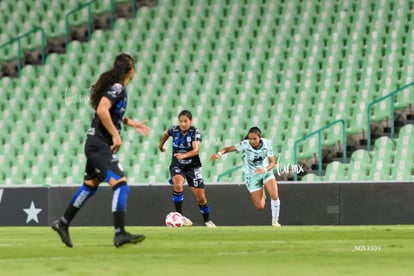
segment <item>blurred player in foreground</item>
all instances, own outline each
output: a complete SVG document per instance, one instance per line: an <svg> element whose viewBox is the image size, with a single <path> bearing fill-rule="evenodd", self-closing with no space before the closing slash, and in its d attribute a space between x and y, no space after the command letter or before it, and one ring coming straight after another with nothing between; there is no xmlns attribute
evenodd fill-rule
<svg viewBox="0 0 414 276"><path fill-rule="evenodd" d="M266 189L271 199L272 225L278 227L282 226L279 223L280 201L278 195L278 189L275 177L272 169L275 164L275 160L271 143L268 139L262 138L261 130L257 127L252 127L243 141L240 142L233 146L226 147L211 155L210 160L217 160L224 154L237 151L242 153L242 158L243 162L242 169L244 174L244 178L247 188L250 193L252 201L257 210L263 210L265 205L265 193L264 189Z"/></svg>
<svg viewBox="0 0 414 276"><path fill-rule="evenodd" d="M53 222L52 227L59 235L63 243L69 247L73 246L69 233L69 225L83 205L89 198L95 194L101 182L107 182L113 188L112 209L115 230L114 245L118 247L128 243L135 243L145 240L145 235L133 235L125 231L125 217L127 206L127 198L130 190L123 170L116 155L122 144L120 133L122 124L132 127L144 136L148 134L149 129L144 122L137 122L124 116L128 99L126 87L135 74L133 58L126 54L121 54L116 57L112 69L100 75L96 83L91 89L90 102L95 111L91 126L88 130L85 146L86 164L83 184L73 196L66 210L61 218Z"/></svg>

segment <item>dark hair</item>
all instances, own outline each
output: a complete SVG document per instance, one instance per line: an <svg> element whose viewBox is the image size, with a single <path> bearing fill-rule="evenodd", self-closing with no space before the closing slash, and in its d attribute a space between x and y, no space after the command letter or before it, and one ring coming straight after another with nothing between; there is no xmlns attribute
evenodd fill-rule
<svg viewBox="0 0 414 276"><path fill-rule="evenodd" d="M244 139L248 139L248 135L252 133L257 134L259 137L260 139L262 136L261 130L257 127L251 127L248 132L246 136L245 135Z"/></svg>
<svg viewBox="0 0 414 276"><path fill-rule="evenodd" d="M188 119L192 120L192 116L191 112L187 110L184 110L180 112L178 116L178 118L182 116L186 116Z"/></svg>
<svg viewBox="0 0 414 276"><path fill-rule="evenodd" d="M101 74L95 84L91 88L90 98L89 98L91 106L95 109L98 105L102 95L108 87L108 86L118 82L121 84L127 74L134 66L135 60L129 55L124 53L120 53L115 59L112 69Z"/></svg>

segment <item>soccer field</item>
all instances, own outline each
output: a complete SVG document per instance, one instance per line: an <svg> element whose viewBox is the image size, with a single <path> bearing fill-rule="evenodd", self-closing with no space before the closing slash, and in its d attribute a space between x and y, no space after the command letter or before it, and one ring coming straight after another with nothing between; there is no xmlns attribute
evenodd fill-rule
<svg viewBox="0 0 414 276"><path fill-rule="evenodd" d="M147 238L143 243L116 248L112 245L113 231L111 227L71 227L71 233L74 248L66 248L61 242L57 234L47 227L0 227L0 275L411 275L413 270L414 234L414 226L398 226L286 226L278 229L268 226L228 227L207 228L203 227L179 228L155 227L128 227L129 232L145 234Z"/></svg>

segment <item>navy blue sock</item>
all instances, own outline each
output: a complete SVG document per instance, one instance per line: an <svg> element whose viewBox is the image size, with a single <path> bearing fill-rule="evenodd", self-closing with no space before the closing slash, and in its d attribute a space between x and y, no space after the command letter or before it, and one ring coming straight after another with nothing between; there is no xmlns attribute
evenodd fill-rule
<svg viewBox="0 0 414 276"><path fill-rule="evenodd" d="M199 205L199 208L204 220L204 222L206 222L210 220L209 216L210 210L208 203L207 203L203 205Z"/></svg>
<svg viewBox="0 0 414 276"><path fill-rule="evenodd" d="M182 203L184 199L183 192L179 192L173 191L173 199L175 207L176 212L182 213Z"/></svg>
<svg viewBox="0 0 414 276"><path fill-rule="evenodd" d="M127 200L130 189L126 182L121 182L114 187L114 190L112 204L112 210L113 214L114 222L115 233L117 234L125 231L125 216L127 208Z"/></svg>
<svg viewBox="0 0 414 276"><path fill-rule="evenodd" d="M96 193L97 189L97 187L92 187L88 186L84 183L77 191L73 196L71 200L69 205L65 211L64 215L62 216L61 221L64 225L69 225L77 213L83 205L87 200L88 199Z"/></svg>

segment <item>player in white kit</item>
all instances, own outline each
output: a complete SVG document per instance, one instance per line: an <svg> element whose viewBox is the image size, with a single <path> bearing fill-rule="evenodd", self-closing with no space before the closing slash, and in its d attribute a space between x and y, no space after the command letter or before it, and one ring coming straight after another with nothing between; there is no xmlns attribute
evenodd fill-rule
<svg viewBox="0 0 414 276"><path fill-rule="evenodd" d="M233 146L226 147L211 155L210 160L217 160L224 154L237 151L242 153L242 168L244 175L244 179L246 186L250 193L252 201L257 210L263 210L265 205L265 197L264 188L266 189L271 199L272 226L280 227L279 221L280 203L278 195L278 189L275 177L273 171L275 164L275 159L271 143L268 139L262 138L261 131L258 127L252 127L243 141L240 142Z"/></svg>

